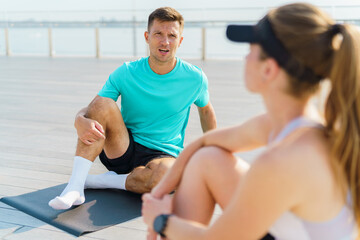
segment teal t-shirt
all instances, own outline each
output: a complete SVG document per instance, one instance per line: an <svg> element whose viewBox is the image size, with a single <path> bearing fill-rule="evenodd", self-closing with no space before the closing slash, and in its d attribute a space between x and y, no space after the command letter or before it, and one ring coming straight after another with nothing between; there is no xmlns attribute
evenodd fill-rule
<svg viewBox="0 0 360 240"><path fill-rule="evenodd" d="M199 107L203 107L207 105L209 100L208 87L208 81L206 76L201 69L178 58L174 69L170 72L164 75L160 75L153 72L148 63L148 56L135 61L125 63L113 72L101 90L98 95L103 97L107 97L117 101L121 94L121 111L125 124L131 131L133 135L134 141L149 148L165 152L176 157L182 151L185 133L185 129L187 125L190 111L190 107L193 103Z"/></svg>

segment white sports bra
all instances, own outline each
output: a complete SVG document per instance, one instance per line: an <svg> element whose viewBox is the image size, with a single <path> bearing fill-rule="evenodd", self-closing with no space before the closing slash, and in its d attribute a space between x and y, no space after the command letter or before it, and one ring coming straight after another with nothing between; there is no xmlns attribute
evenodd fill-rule
<svg viewBox="0 0 360 240"><path fill-rule="evenodd" d="M272 226L269 231L276 240L352 240L356 238L357 232L356 224L352 210L347 203L342 209L337 216L330 220L323 222L312 222L304 220L289 211L285 212ZM318 123L303 117L299 117L294 119L284 127L280 133L271 141L272 135L271 133L269 143L274 143L282 141L285 137L295 130L302 127L307 127L322 128L323 126ZM348 195L348 201L350 204L350 195Z"/></svg>

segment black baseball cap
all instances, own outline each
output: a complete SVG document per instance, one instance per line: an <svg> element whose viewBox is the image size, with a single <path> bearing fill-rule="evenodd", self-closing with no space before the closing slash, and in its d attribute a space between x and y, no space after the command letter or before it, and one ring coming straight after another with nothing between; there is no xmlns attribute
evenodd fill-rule
<svg viewBox="0 0 360 240"><path fill-rule="evenodd" d="M281 42L276 36L274 32L270 22L267 16L265 16L255 25L228 25L226 33L228 39L235 42L252 43L257 43L261 45L263 49L267 54L275 59L279 64L281 66L285 68L286 64L290 60L290 55Z"/></svg>
<svg viewBox="0 0 360 240"><path fill-rule="evenodd" d="M273 30L271 23L267 15L255 25L228 25L226 33L228 39L235 42L250 43L255 43L260 44L262 48L270 57L274 58L281 67L288 73L292 76L298 79L302 79L310 81L318 81L323 78L317 75L309 68L305 66L292 56L278 38Z"/></svg>

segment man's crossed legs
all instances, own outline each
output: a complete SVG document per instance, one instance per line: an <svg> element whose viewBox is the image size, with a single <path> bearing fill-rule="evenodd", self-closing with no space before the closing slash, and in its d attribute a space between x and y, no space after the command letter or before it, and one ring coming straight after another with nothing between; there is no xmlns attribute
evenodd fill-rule
<svg viewBox="0 0 360 240"><path fill-rule="evenodd" d="M149 192L160 180L167 170L171 167L175 160L173 156L160 151L149 149L133 141L132 135L125 125L120 111L116 103L111 99L97 96L90 104L86 111L85 118L81 119L80 127L77 127L78 133L85 132L86 137L80 139L80 134L79 136L73 168L71 177L68 184L64 190L60 195L49 202L49 205L55 209L67 209L74 205L79 205L85 202L84 192L84 188L110 188L125 189L132 192L141 193ZM88 175L90 168L97 155L110 172L98 175ZM105 133L103 138L94 136L90 131L99 131L99 127Z"/></svg>

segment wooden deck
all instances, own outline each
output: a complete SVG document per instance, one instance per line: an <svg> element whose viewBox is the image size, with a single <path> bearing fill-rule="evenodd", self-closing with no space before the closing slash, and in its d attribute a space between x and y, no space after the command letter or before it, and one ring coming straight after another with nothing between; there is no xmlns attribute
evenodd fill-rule
<svg viewBox="0 0 360 240"><path fill-rule="evenodd" d="M128 59L59 58L29 57L0 57L0 197L18 195L53 186L67 182L71 172L73 156L76 142L76 134L73 124L74 117L78 110L87 105L100 89L110 73ZM210 97L216 111L219 127L230 126L241 122L263 110L260 97L247 93L244 87L242 73L243 61L217 60L200 61L188 60L203 69L209 78ZM0 202L0 239L71 239L75 237ZM96 232L84 235L79 239L145 239L146 229L140 218ZM196 108L193 106L191 113L187 130L185 144L202 134ZM105 172L105 168L97 160L90 171L91 175ZM258 152L239 154L243 158L251 160ZM217 209L215 215L221 212Z"/></svg>

